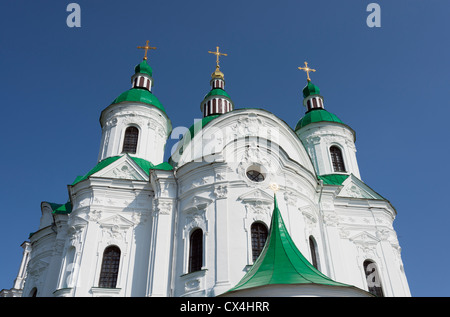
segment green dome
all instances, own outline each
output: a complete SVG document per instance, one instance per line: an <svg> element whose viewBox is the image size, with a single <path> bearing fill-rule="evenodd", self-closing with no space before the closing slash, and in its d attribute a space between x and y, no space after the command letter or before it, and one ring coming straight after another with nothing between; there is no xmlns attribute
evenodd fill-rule
<svg viewBox="0 0 450 317"><path fill-rule="evenodd" d="M204 99L210 96L214 96L218 95L226 97L230 99L232 99L231 98L225 90L218 88L214 88L216 89L212 89L207 95L205 95Z"/></svg>
<svg viewBox="0 0 450 317"><path fill-rule="evenodd" d="M113 104L114 104L126 101L133 102L139 102L147 104L152 105L165 112L164 108L156 96L155 96L149 91L145 89L137 88L133 88L124 92L115 99L112 103Z"/></svg>
<svg viewBox="0 0 450 317"><path fill-rule="evenodd" d="M303 92L303 97L305 98L311 95L320 95L320 89L315 85L311 82L309 80L307 86L304 87Z"/></svg>
<svg viewBox="0 0 450 317"><path fill-rule="evenodd" d="M152 76L152 69L144 59L140 64L136 65L135 69L135 73L142 73L146 74L150 76Z"/></svg>
<svg viewBox="0 0 450 317"><path fill-rule="evenodd" d="M296 131L307 125L311 123L322 122L332 122L339 123L343 124L343 122L335 115L323 109L313 109L305 114L305 116L299 120L296 126L295 131Z"/></svg>

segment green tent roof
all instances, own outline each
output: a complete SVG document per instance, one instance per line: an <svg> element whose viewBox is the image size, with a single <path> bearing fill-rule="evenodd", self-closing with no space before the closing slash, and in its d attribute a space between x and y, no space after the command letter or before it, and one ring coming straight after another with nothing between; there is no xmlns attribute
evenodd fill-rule
<svg viewBox="0 0 450 317"><path fill-rule="evenodd" d="M289 234L283 220L276 201L276 197L274 197L274 208L271 221L270 232L263 249L260 255L254 264L237 285L227 292L231 292L268 285L281 284L319 284L323 285L353 287L353 286L337 282L328 277L316 269L302 254L298 249Z"/></svg>
<svg viewBox="0 0 450 317"><path fill-rule="evenodd" d="M323 109L313 109L306 113L304 117L299 120L295 128L295 132L296 131L309 124L319 122L332 122L339 123L343 124L343 122L335 115Z"/></svg>
<svg viewBox="0 0 450 317"><path fill-rule="evenodd" d="M149 91L145 89L141 88L132 88L124 92L115 99L111 104L114 104L126 101L133 102L139 102L144 103L155 106L156 107L164 112L165 112L165 109L156 96L155 96Z"/></svg>

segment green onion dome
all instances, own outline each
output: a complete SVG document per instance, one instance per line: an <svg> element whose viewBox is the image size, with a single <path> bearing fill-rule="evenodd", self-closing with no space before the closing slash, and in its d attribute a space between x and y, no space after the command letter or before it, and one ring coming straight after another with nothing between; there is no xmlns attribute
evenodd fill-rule
<svg viewBox="0 0 450 317"><path fill-rule="evenodd" d="M156 107L165 113L165 109L156 96L153 95L149 90L140 88L133 88L124 92L115 99L112 104L128 101L129 102L138 102L147 104L152 105Z"/></svg>
<svg viewBox="0 0 450 317"><path fill-rule="evenodd" d="M343 124L343 122L335 115L323 109L313 109L305 114L305 116L299 120L295 128L295 132L296 131L311 123L324 122L332 122L339 123Z"/></svg>
<svg viewBox="0 0 450 317"><path fill-rule="evenodd" d="M320 91L319 87L318 87L311 82L309 80L307 84L304 88L303 91L303 97L305 98L311 95L320 95Z"/></svg>
<svg viewBox="0 0 450 317"><path fill-rule="evenodd" d="M153 81L152 77L152 68L148 64L146 60L144 60L136 66L135 69L135 74L131 78L132 84L132 88L124 92L117 97L111 104L116 104L122 102L137 102L146 104L154 106L164 112L166 111L163 106L156 96L152 94L151 89Z"/></svg>
<svg viewBox="0 0 450 317"><path fill-rule="evenodd" d="M152 69L144 59L140 64L136 65L135 69L135 73L142 73L146 74L150 76L152 76Z"/></svg>
<svg viewBox="0 0 450 317"><path fill-rule="evenodd" d="M205 95L204 99L205 99L211 96L223 96L228 98L231 99L231 98L225 90L218 88L214 88L216 89L212 89L209 93Z"/></svg>

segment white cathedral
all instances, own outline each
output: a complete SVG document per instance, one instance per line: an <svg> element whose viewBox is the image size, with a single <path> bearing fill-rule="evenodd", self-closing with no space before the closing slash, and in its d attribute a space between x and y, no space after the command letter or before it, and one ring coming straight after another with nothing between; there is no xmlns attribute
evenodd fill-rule
<svg viewBox="0 0 450 317"><path fill-rule="evenodd" d="M294 129L269 111L250 108L237 108L224 88L225 81L219 65L219 48L211 53L217 56L216 68L211 77L211 88L199 105L204 117L183 133L168 161L164 160L166 142L172 133L172 125L163 106L152 92L153 80L152 69L147 62L147 41L144 60L136 66L131 81L133 87L120 95L99 114L102 132L97 165L68 185L68 200L64 203L42 202L39 228L23 244L23 259L12 288L0 291L2 297L112 297L318 296L411 296L401 257L401 249L393 225L397 213L392 204L362 181L356 156L355 131L326 109L318 87L312 83L309 74L315 71L307 66L298 68L307 72L307 84L303 90L305 113Z"/></svg>

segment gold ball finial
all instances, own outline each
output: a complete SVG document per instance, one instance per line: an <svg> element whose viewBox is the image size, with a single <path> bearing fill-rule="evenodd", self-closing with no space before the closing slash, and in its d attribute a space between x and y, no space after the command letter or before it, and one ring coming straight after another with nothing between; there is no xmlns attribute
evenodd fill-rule
<svg viewBox="0 0 450 317"><path fill-rule="evenodd" d="M270 189L274 191L275 194L280 189L278 184L276 183L271 183L269 186Z"/></svg>
<svg viewBox="0 0 450 317"><path fill-rule="evenodd" d="M216 70L211 74L212 79L219 78L223 80L224 78L224 74L220 71L220 67L218 66L216 66Z"/></svg>

